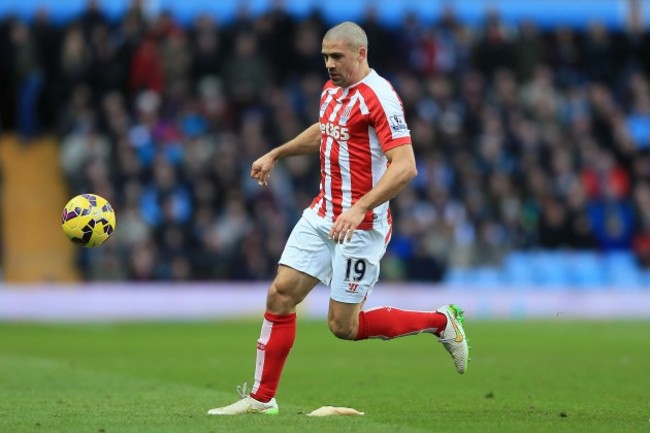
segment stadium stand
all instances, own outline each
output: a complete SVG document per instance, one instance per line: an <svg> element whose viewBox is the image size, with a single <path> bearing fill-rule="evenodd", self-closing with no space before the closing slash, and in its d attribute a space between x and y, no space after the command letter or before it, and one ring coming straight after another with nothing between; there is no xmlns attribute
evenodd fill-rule
<svg viewBox="0 0 650 433"><path fill-rule="evenodd" d="M57 137L58 159L70 195L91 191L110 199L118 214L116 237L100 249L80 251L79 270L86 280L148 281L263 280L271 277L289 229L318 188L319 167L316 158L295 158L279 165L269 190L261 189L247 177L250 163L267 149L293 136L313 121L325 74L318 50L327 19L315 10L296 17L279 6L256 15L242 8L226 22L205 14L182 20L167 10L151 16L134 1L124 12L107 14L93 1L71 20L52 21L44 11L29 19L6 15L0 24L0 89L3 128L28 137ZM470 26L447 7L433 23L408 13L398 25L387 25L369 8L359 20L370 36L370 64L392 80L402 95L418 158L419 177L392 202L397 223L383 269L387 280L444 281L455 287L486 289L503 285L538 285L543 288L636 287L650 281L650 56L650 39L638 20L618 28L595 20L580 27L529 20L511 21L492 11Z"/></svg>

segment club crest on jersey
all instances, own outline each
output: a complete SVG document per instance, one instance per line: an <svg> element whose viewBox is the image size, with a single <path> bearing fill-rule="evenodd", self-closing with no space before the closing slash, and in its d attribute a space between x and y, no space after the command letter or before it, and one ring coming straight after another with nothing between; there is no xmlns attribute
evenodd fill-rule
<svg viewBox="0 0 650 433"><path fill-rule="evenodd" d="M353 108L353 104L349 104L345 109L341 115L339 120L339 124L342 125L346 125L349 118L351 114Z"/></svg>
<svg viewBox="0 0 650 433"><path fill-rule="evenodd" d="M407 127L406 123L402 114L395 114L388 117L390 125L390 126L393 131L403 131L407 129Z"/></svg>

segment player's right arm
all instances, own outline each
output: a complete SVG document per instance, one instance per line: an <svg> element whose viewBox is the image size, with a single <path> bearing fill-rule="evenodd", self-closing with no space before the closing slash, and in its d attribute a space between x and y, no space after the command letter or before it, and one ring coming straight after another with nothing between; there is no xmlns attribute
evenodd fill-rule
<svg viewBox="0 0 650 433"><path fill-rule="evenodd" d="M273 149L255 161L252 165L250 177L258 180L258 184L266 186L268 183L268 179L271 171L279 159L290 156L301 155L318 152L320 148L321 138L320 123L315 123L309 127L293 139Z"/></svg>

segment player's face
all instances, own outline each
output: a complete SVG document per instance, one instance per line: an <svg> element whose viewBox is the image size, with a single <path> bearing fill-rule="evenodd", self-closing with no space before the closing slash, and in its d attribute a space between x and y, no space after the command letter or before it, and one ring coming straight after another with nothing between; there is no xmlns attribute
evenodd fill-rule
<svg viewBox="0 0 650 433"><path fill-rule="evenodd" d="M356 51L352 49L345 41L337 40L325 40L322 45L322 53L329 76L331 80L336 86L343 87L347 87L361 80L362 67L365 56L365 48L360 48Z"/></svg>

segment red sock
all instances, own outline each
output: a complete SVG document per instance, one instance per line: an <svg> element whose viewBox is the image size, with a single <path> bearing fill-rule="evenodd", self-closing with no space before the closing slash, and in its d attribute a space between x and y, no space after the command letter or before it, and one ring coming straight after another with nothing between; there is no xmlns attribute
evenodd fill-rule
<svg viewBox="0 0 650 433"><path fill-rule="evenodd" d="M296 331L296 314L282 315L277 315L265 312L260 337L257 344L257 358L255 374L255 382L250 395L257 400L263 402L268 402L275 396L284 365L295 339Z"/></svg>
<svg viewBox="0 0 650 433"><path fill-rule="evenodd" d="M437 336L446 327L447 319L444 314L436 312L405 310L389 307L378 307L365 311L359 312L359 325L356 340L361 340L369 338L374 338L389 339L426 332L433 333Z"/></svg>

